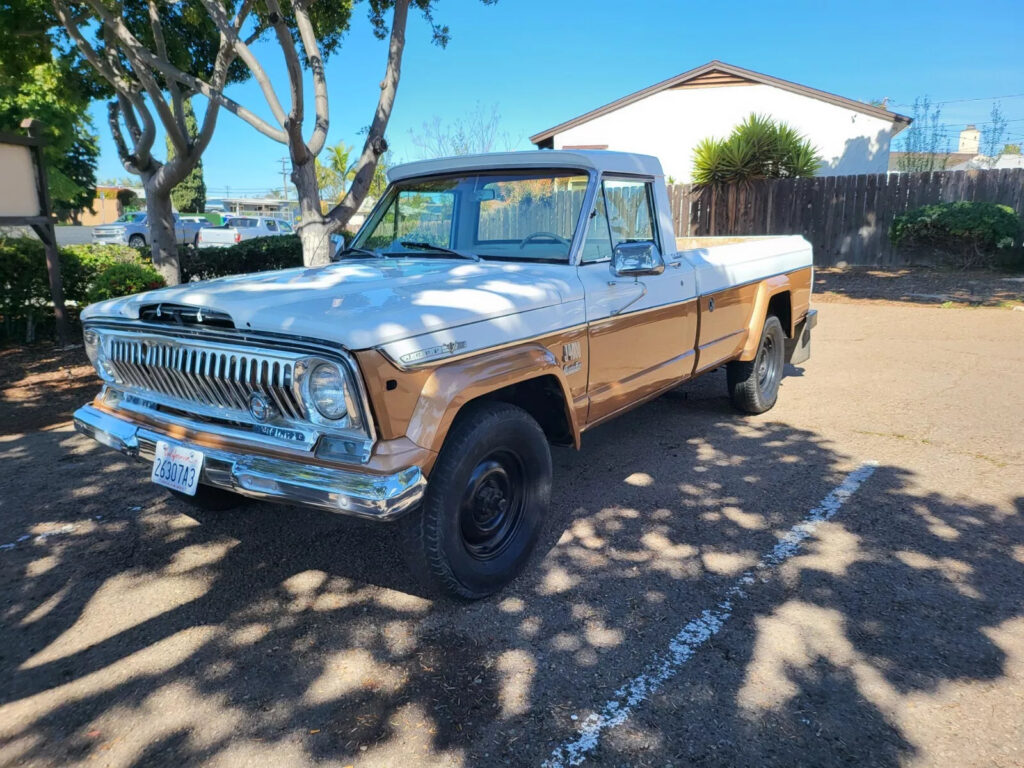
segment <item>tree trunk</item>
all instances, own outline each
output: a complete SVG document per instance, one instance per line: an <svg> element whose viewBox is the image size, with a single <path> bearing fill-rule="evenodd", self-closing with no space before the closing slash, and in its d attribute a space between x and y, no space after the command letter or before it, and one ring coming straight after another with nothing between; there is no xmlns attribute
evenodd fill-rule
<svg viewBox="0 0 1024 768"><path fill-rule="evenodd" d="M162 189L163 185L154 184L154 176L143 180L146 193L147 221L150 237L151 255L154 266L169 286L180 284L180 273L178 248L169 189Z"/></svg>
<svg viewBox="0 0 1024 768"><path fill-rule="evenodd" d="M306 266L320 266L330 263L333 250L329 236L332 230L322 213L319 189L316 178L314 159L310 156L307 162L297 165L293 163L292 180L297 190L301 219L297 229L302 243L303 261Z"/></svg>

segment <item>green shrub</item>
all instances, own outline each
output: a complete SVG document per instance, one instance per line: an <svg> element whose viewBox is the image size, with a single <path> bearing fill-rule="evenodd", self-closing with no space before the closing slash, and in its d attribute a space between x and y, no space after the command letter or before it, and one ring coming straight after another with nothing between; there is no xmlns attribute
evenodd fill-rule
<svg viewBox="0 0 1024 768"><path fill-rule="evenodd" d="M115 263L99 273L90 287L87 294L87 300L91 303L156 289L164 286L165 282L161 275L151 266L131 263Z"/></svg>
<svg viewBox="0 0 1024 768"><path fill-rule="evenodd" d="M960 201L925 206L896 217L889 229L890 241L897 246L929 246L961 267L993 266L1007 261L1007 256L1012 253L1021 231L1021 220L1011 207L987 202Z"/></svg>
<svg viewBox="0 0 1024 768"><path fill-rule="evenodd" d="M1 335L6 339L31 341L37 336L51 334L53 329L53 314L43 244L34 238L0 238L0 314L3 322ZM63 287L70 315L76 316L74 304L82 305L93 300L93 288L101 281L105 287L100 293L105 299L106 294L119 289L117 281L105 275L115 268L125 275L124 267L153 271L147 259L135 249L120 245L91 244L66 246L59 249ZM124 291L129 292L136 282L124 283ZM139 290L144 290L149 281L144 281Z"/></svg>
<svg viewBox="0 0 1024 768"><path fill-rule="evenodd" d="M298 235L282 235L282 236L258 238L243 241L232 247L189 249L180 252L180 262L183 282L195 279L203 280L218 277L302 266L302 249Z"/></svg>

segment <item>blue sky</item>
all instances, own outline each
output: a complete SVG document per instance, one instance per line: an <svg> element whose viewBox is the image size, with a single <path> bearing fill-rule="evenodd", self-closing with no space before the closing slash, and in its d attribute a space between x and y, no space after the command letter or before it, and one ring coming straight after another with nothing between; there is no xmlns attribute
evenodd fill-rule
<svg viewBox="0 0 1024 768"><path fill-rule="evenodd" d="M417 11L411 11L401 82L387 137L397 161L418 157L409 133L436 116L446 120L471 112L477 104L496 105L515 148L529 149L528 136L641 88L714 59L856 99L890 97L890 109L908 114L915 97L927 95L934 101L973 99L942 104L942 119L953 135L968 122L984 129L996 95L1008 122L1006 140L1024 143L1024 19L1019 2L1001 0L980 4L910 0L857 2L723 3L638 0L628 3L593 0L503 0L488 6L474 0L437 0L434 19L451 27L452 40L445 50L431 44L429 28ZM360 129L370 122L385 64L386 42L377 41L370 32L365 3L360 3L343 46L327 65L331 109L329 141L361 145ZM286 149L224 111L204 160L207 184L213 194L256 194L281 185L281 161ZM110 139L101 104L92 108L101 146L99 179L125 176ZM265 44L257 49L285 96L284 67L274 46ZM232 87L231 96L269 116L257 87L250 83Z"/></svg>

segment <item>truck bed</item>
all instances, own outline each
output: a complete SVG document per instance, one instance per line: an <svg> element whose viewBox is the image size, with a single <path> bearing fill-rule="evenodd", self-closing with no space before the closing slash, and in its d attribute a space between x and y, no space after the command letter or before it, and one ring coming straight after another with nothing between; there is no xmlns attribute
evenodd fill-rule
<svg viewBox="0 0 1024 768"><path fill-rule="evenodd" d="M685 237L675 239L680 255L694 267L698 294L704 295L743 285L787 272L812 267L813 255L811 245L800 235L765 236Z"/></svg>

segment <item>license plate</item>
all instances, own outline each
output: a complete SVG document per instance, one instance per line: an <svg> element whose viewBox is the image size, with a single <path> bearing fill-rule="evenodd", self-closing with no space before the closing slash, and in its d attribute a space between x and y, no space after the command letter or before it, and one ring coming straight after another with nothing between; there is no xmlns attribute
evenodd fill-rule
<svg viewBox="0 0 1024 768"><path fill-rule="evenodd" d="M197 450L157 440L151 478L152 482L189 495L195 495L205 454Z"/></svg>

